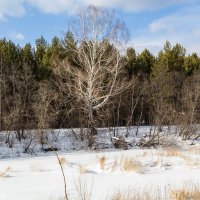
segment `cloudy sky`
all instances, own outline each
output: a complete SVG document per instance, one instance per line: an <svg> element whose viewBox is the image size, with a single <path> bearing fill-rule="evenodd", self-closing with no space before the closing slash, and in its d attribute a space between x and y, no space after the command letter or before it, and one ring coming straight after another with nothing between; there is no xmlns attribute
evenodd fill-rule
<svg viewBox="0 0 200 200"><path fill-rule="evenodd" d="M162 47L166 40L169 40L172 44L181 43L188 51L188 53L195 52L200 53L200 0L0 0L0 38L6 37L23 46L27 41L34 45L34 40L42 35L50 42L53 36L63 37L64 32L67 30L68 22L73 16L77 8L89 5L105 6L116 10L117 13L127 25L131 34L131 39L129 44L139 51L147 48L156 54Z"/></svg>

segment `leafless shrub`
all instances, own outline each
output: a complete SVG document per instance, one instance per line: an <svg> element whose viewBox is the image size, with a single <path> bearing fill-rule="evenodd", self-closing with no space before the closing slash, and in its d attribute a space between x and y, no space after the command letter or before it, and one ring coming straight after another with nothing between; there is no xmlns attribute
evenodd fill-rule
<svg viewBox="0 0 200 200"><path fill-rule="evenodd" d="M70 44L68 47L73 54L73 58L68 59L61 62L55 63L54 72L56 76L63 80L63 85L61 85L63 91L69 91L69 95L73 96L81 112L85 113L87 120L88 134L87 136L89 140L88 144L92 147L92 136L97 135L96 124L96 120L99 110L107 104L110 98L119 94L130 86L130 84L123 75L125 73L124 68L125 63L120 53L120 48L127 38L126 28L122 22L117 18L113 12L108 9L91 6L87 8L79 10L76 16L76 23L73 24L71 31L74 35L77 42L76 46Z"/></svg>
<svg viewBox="0 0 200 200"><path fill-rule="evenodd" d="M11 130L16 134L16 138L20 141L24 138L24 134L26 129L30 129L34 125L31 107L32 104L31 97L34 93L36 86L32 72L30 66L24 64L21 68L14 64L10 66L9 71L5 71L1 79L1 104L3 105L1 108L1 122L5 130L8 130L8 135ZM9 141L9 135L8 138Z"/></svg>
<svg viewBox="0 0 200 200"><path fill-rule="evenodd" d="M143 147L155 147L159 145L160 143L160 133L155 130L157 129L150 128L150 130L149 134L145 134L139 141L137 144L138 146Z"/></svg>
<svg viewBox="0 0 200 200"><path fill-rule="evenodd" d="M123 149L127 150L128 148L128 142L126 142L124 138L120 136L121 137L111 137L111 140L115 148L119 149Z"/></svg>
<svg viewBox="0 0 200 200"><path fill-rule="evenodd" d="M75 188L77 195L77 200L91 200L92 196L93 184L93 180L90 184L90 186L87 179L85 176L82 176L80 177L74 181Z"/></svg>
<svg viewBox="0 0 200 200"><path fill-rule="evenodd" d="M198 119L199 113L200 91L200 80L199 82L200 77L200 73L196 72L193 76L189 77L187 81L185 81L185 82L182 89L182 96L181 100L182 104L182 110L179 116L177 123L178 134L181 136L183 140L193 139L194 140L198 139L200 137L199 128L199 117Z"/></svg>
<svg viewBox="0 0 200 200"><path fill-rule="evenodd" d="M29 131L27 134L27 135L26 139L23 140L23 144L24 152L25 153L31 152L32 153L34 148L34 144L35 146L37 139L36 141L37 135L36 136L35 132L31 131L33 132Z"/></svg>

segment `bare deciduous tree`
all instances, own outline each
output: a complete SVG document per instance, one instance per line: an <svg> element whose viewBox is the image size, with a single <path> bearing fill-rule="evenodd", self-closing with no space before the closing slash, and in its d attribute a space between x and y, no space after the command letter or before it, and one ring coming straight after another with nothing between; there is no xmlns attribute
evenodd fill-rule
<svg viewBox="0 0 200 200"><path fill-rule="evenodd" d="M64 85L68 91L72 93L76 98L80 106L88 116L88 126L90 129L92 135L94 135L96 131L95 126L95 115L97 114L97 110L105 106L111 97L120 93L131 85L130 84L123 75L125 63L123 58L120 52L122 48L121 47L126 43L128 36L127 30L125 26L115 15L113 11L106 9L92 6L85 9L79 10L76 16L76 22L74 22L71 31L75 37L78 46L67 46L73 54L73 65L67 59L62 62L57 63L54 72L63 79L67 79Z"/></svg>
<svg viewBox="0 0 200 200"><path fill-rule="evenodd" d="M199 113L200 93L200 80L199 82L200 77L200 73L196 72L190 77L186 80L183 86L182 91L182 96L181 100L182 104L182 110L180 114L178 119L177 124L179 130L179 134L184 140L191 139L196 139L200 137L200 135L198 131L199 127L199 118L198 120Z"/></svg>
<svg viewBox="0 0 200 200"><path fill-rule="evenodd" d="M23 66L23 68L17 68L17 66L13 65L11 67L11 71L6 71L2 79L2 83L1 87L2 91L2 98L3 96L2 102L4 106L3 105L2 112L2 121L5 129L14 131L18 140L20 141L24 138L25 130L30 129L32 128L33 124L33 119L31 107L31 96L34 94L36 86L34 80L30 67L26 65ZM9 138L10 134L8 134L8 138L7 141L9 144Z"/></svg>
<svg viewBox="0 0 200 200"><path fill-rule="evenodd" d="M33 106L33 108L37 122L37 133L38 141L42 144L43 144L47 143L48 139L47 133L45 136L46 131L50 126L51 119L52 121L53 119L53 114L51 107L51 103L54 97L53 96L54 93L50 90L47 84L43 83L41 83L36 95L35 96L35 100ZM50 93L52 92L52 94Z"/></svg>

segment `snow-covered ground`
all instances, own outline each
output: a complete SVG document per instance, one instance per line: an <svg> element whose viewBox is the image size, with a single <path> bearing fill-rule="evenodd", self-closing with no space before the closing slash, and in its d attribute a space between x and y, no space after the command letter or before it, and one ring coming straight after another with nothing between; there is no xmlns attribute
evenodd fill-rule
<svg viewBox="0 0 200 200"><path fill-rule="evenodd" d="M78 195L87 191L92 193L91 200L105 200L118 190L123 191L149 191L154 195L161 194L163 200L166 198L166 190L173 188L173 189L182 187L191 183L196 184L200 184L200 145L197 141L195 145L190 145L179 141L179 145L174 147L141 149L134 146L127 150L117 150L113 148L109 141L105 144L105 135L106 131L102 129L102 133L97 139L102 142L103 148L99 150L83 150L84 144L76 144L74 140L67 140L65 134L61 134L54 144L62 150L57 152L60 158L66 176L67 186L67 191L70 199L80 199ZM57 158L53 152L47 153L40 151L40 147L35 144L33 154L24 154L22 150L22 144L16 143L11 151L5 146L1 145L0 150L1 155L0 166L0 200L56 200L64 196L64 191L63 178ZM144 133L148 131L147 127L140 131ZM133 136L128 139L133 140ZM121 129L122 132L127 130Z"/></svg>

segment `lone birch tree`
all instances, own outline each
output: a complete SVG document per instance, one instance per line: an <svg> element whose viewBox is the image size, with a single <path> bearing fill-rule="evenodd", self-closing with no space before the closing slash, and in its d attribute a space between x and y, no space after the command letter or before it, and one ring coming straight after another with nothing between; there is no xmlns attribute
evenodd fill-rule
<svg viewBox="0 0 200 200"><path fill-rule="evenodd" d="M124 23L115 15L114 11L104 8L91 6L85 9L80 9L77 13L75 20L70 28L70 31L73 35L77 45L72 45L68 44L67 49L71 52L73 56L70 56L71 62L67 59L57 63L54 69L55 74L61 77L61 79L66 81L62 82L64 87L69 90L69 93L77 99L81 108L88 115L88 125L91 135L94 135L96 131L95 124L95 116L97 115L97 111L106 105L111 97L119 94L124 90L129 87L130 83L125 75L125 61L121 53L122 48L128 40L128 32Z"/></svg>

